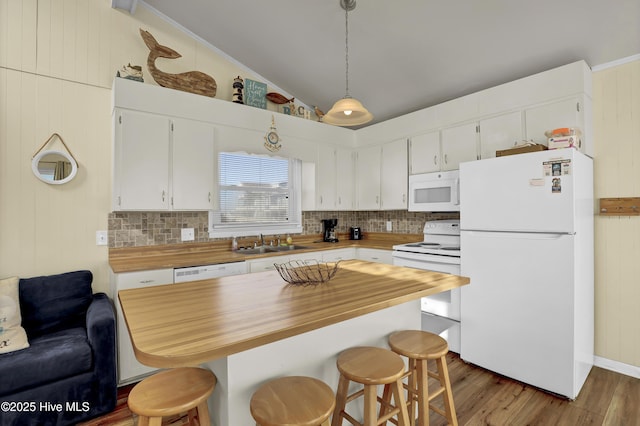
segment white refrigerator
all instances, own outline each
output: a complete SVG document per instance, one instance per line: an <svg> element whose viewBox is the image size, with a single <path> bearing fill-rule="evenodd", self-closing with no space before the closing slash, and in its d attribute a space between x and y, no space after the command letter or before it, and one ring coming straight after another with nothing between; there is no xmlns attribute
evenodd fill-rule
<svg viewBox="0 0 640 426"><path fill-rule="evenodd" d="M592 159L571 148L500 157L460 164L461 235L461 275L470 277L470 284L461 289L461 359L534 386L572 399L576 398L593 364L594 352L594 239L593 164Z"/></svg>

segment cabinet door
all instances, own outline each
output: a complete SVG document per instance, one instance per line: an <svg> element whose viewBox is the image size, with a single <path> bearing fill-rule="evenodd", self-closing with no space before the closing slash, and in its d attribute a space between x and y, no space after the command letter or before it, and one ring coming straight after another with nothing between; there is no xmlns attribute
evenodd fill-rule
<svg viewBox="0 0 640 426"><path fill-rule="evenodd" d="M480 121L479 127L480 129L480 159L491 158L495 158L497 150L502 150L512 148L522 141L523 136L522 119L522 115L521 111L512 112Z"/></svg>
<svg viewBox="0 0 640 426"><path fill-rule="evenodd" d="M474 122L448 128L442 130L441 138L442 144L442 160L443 158L442 170L455 170L459 169L459 164L468 161L473 161L478 159L477 148L477 124Z"/></svg>
<svg viewBox="0 0 640 426"><path fill-rule="evenodd" d="M336 178L336 149L333 147L319 145L318 148L318 166L316 170L317 175L316 184L317 189L316 206L318 210L334 210L336 206L336 187L337 183Z"/></svg>
<svg viewBox="0 0 640 426"><path fill-rule="evenodd" d="M249 273L262 272L266 271L275 270L274 263L283 263L288 261L288 258L285 256L274 256L272 257L246 261L247 267Z"/></svg>
<svg viewBox="0 0 640 426"><path fill-rule="evenodd" d="M114 210L169 210L169 156L170 138L169 121L167 117L129 111L121 111L117 113L114 160L115 165L114 176Z"/></svg>
<svg viewBox="0 0 640 426"><path fill-rule="evenodd" d="M427 173L440 171L441 160L440 139L440 131L434 131L429 133L418 135L411 138L409 151L410 165L409 173L414 174Z"/></svg>
<svg viewBox="0 0 640 426"><path fill-rule="evenodd" d="M325 262L336 262L342 260L356 259L356 248L345 248L343 249L339 249L324 251L322 253L322 260Z"/></svg>
<svg viewBox="0 0 640 426"><path fill-rule="evenodd" d="M525 110L525 117L526 139L531 140L537 143L548 145L548 141L545 132L556 128L567 127L576 127L584 132L582 105L579 98L572 98L547 104Z"/></svg>
<svg viewBox="0 0 640 426"><path fill-rule="evenodd" d="M214 139L215 129L211 124L190 120L172 119L172 205L174 210L209 210L213 208L214 190Z"/></svg>
<svg viewBox="0 0 640 426"><path fill-rule="evenodd" d="M407 139L401 139L382 145L381 176L381 208L387 210L407 209L408 174Z"/></svg>
<svg viewBox="0 0 640 426"><path fill-rule="evenodd" d="M173 284L173 269L164 269L117 274L114 275L115 285L115 292L112 296L116 306L117 322L118 362L118 383L123 384L133 381L156 370L156 368L146 366L142 364L136 359L130 337L119 301L117 293L121 290L139 288L169 284Z"/></svg>
<svg viewBox="0 0 640 426"><path fill-rule="evenodd" d="M380 210L380 204L381 162L381 146L371 146L358 149L356 156L356 186L357 210Z"/></svg>
<svg viewBox="0 0 640 426"><path fill-rule="evenodd" d="M363 248L357 248L357 259L362 260L373 262L388 264L392 264L393 262L392 251L390 250L377 249Z"/></svg>
<svg viewBox="0 0 640 426"><path fill-rule="evenodd" d="M338 148L336 151L336 177L337 181L336 200L336 210L353 210L355 202L354 192L355 192L354 166L353 151L349 149L342 149Z"/></svg>

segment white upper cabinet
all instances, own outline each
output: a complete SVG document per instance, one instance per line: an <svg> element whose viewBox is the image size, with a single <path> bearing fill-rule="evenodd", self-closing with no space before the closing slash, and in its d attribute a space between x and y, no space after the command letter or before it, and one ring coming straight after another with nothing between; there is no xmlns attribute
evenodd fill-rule
<svg viewBox="0 0 640 426"><path fill-rule="evenodd" d="M381 210L407 209L408 174L407 139L399 139L394 141L386 143L381 146L368 146L360 148L356 151L355 169L356 173L356 188L357 210Z"/></svg>
<svg viewBox="0 0 640 426"><path fill-rule="evenodd" d="M114 210L169 210L170 122L168 118L151 114L128 111L116 111L114 155L114 171L113 206Z"/></svg>
<svg viewBox="0 0 640 426"><path fill-rule="evenodd" d="M512 148L516 145L522 142L523 137L522 114L521 110L512 112L481 120L479 121L480 139L480 158L483 159L496 157L496 151Z"/></svg>
<svg viewBox="0 0 640 426"><path fill-rule="evenodd" d="M589 118L590 116L590 100L583 96L578 96L533 107L525 110L525 117L526 139L531 140L537 143L548 145L548 141L545 132L556 128L569 127L579 128L583 135L583 145L579 150L588 155L592 155L592 148L586 138L590 137L591 129L585 129L585 112L589 107Z"/></svg>
<svg viewBox="0 0 640 426"><path fill-rule="evenodd" d="M417 174L435 172L440 171L441 164L440 131L433 131L428 133L414 136L410 139L409 146L410 167L409 174Z"/></svg>
<svg viewBox="0 0 640 426"><path fill-rule="evenodd" d="M381 155L382 151L380 146L368 146L357 149L356 153L355 165L356 175L356 197L358 210L380 210L380 204L381 163Z"/></svg>
<svg viewBox="0 0 640 426"><path fill-rule="evenodd" d="M446 128L441 131L442 161L442 165L441 170L446 171L459 169L459 164L463 162L477 160L478 158L477 142L478 134L478 127L476 122L469 123Z"/></svg>
<svg viewBox="0 0 640 426"><path fill-rule="evenodd" d="M318 158L316 170L316 210L335 210L336 206L336 190L337 186L336 165L336 147L319 145L318 148Z"/></svg>
<svg viewBox="0 0 640 426"><path fill-rule="evenodd" d="M209 124L190 120L170 118L165 116L124 110L116 111L114 154L114 195L113 206L114 210L207 210L213 207L214 190L214 127Z"/></svg>
<svg viewBox="0 0 640 426"><path fill-rule="evenodd" d="M213 207L214 189L214 146L215 128L207 123L181 119L172 119L173 130L172 151L172 205L174 210L208 210Z"/></svg>
<svg viewBox="0 0 640 426"><path fill-rule="evenodd" d="M316 210L353 210L354 206L354 190L355 192L353 150L320 145L318 147L318 156L316 172Z"/></svg>
<svg viewBox="0 0 640 426"><path fill-rule="evenodd" d="M336 173L335 173L337 182L336 199L336 210L353 210L355 206L355 196L354 198L355 188L354 155L352 149L346 149L338 148L336 151Z"/></svg>
<svg viewBox="0 0 640 426"><path fill-rule="evenodd" d="M382 145L381 178L381 186L380 190L381 198L381 203L380 208L386 210L407 209L408 175L408 170L407 139L400 139L392 142Z"/></svg>

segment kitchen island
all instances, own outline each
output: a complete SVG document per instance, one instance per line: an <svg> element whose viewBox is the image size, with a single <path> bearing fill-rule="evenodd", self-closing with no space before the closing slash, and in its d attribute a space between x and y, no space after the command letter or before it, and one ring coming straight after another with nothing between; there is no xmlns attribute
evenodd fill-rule
<svg viewBox="0 0 640 426"><path fill-rule="evenodd" d="M137 359L144 364L166 368L190 365L201 365L212 370L219 379L209 404L214 425L253 425L248 406L251 395L263 381L276 377L295 374L313 376L325 381L335 389L338 373L334 365L337 354L346 348L359 345L386 346L386 336L395 330L420 327L420 298L470 283L468 278L439 273L355 260L341 262L339 271L330 282L313 286L288 286L275 271L171 285L120 291L119 296Z"/></svg>

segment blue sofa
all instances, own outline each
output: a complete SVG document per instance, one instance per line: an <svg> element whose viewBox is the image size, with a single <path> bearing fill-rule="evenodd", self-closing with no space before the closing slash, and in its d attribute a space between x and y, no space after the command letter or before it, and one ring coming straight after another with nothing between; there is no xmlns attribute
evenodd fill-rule
<svg viewBox="0 0 640 426"><path fill-rule="evenodd" d="M115 317L112 301L103 293L93 294L91 285L93 277L91 271L77 271L54 275L20 279L19 290L22 325L27 334L30 347L10 353L0 354L0 402L4 403L0 415L0 425L71 425L110 412L115 408L117 388L116 367Z"/></svg>

